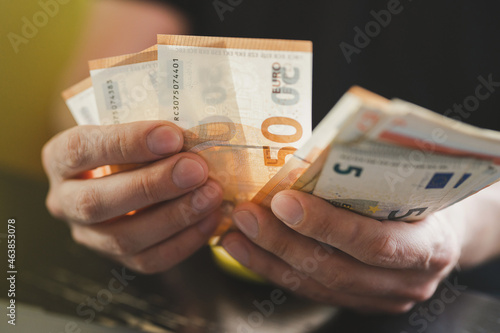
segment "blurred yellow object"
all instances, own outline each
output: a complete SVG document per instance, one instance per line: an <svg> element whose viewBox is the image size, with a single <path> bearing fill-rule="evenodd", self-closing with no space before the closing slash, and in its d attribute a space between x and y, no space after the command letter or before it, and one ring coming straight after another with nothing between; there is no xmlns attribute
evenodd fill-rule
<svg viewBox="0 0 500 333"><path fill-rule="evenodd" d="M1 59L0 64L0 97L2 113L2 125L0 133L0 168L25 176L39 177L43 176L40 159L40 152L43 145L50 137L49 120L50 101L54 98L55 85L73 49L91 1L85 0L40 0L38 1L2 1L0 13L0 30L3 36L0 40Z"/></svg>
<svg viewBox="0 0 500 333"><path fill-rule="evenodd" d="M255 273L242 265L237 261L229 255L229 254L222 246L218 245L210 245L214 260L219 267L224 271L231 275L242 279L246 281L257 283L265 284L267 281L260 276Z"/></svg>

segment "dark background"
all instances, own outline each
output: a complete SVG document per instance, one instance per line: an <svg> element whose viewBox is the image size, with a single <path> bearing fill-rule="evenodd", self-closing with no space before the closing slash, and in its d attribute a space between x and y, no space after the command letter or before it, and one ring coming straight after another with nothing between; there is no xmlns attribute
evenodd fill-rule
<svg viewBox="0 0 500 333"><path fill-rule="evenodd" d="M344 0L329 1L267 0L235 1L238 5L216 9L213 1L182 0L178 1L167 0L166 3L175 3L189 15L193 24L193 33L203 35L263 38L302 39L313 41L313 124L317 124L351 85L359 85L388 98L397 97L441 113L450 108L456 103L461 104L467 96L474 95L478 76L488 77L492 73L494 81L500 82L500 22L498 18L500 3L495 1L451 0L400 0L401 13L393 15L390 23L379 32L359 54L353 54L351 64L347 63L339 44L345 42L354 45L355 26L364 31L367 23L374 20L371 12L385 10L392 1ZM500 117L496 116L500 109L500 93L495 93L466 118L461 120L482 127L500 130Z"/></svg>

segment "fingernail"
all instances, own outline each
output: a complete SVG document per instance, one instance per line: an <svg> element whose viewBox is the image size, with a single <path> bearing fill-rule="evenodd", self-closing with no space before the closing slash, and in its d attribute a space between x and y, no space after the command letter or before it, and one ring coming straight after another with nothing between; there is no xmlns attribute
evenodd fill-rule
<svg viewBox="0 0 500 333"><path fill-rule="evenodd" d="M181 188L186 189L194 186L199 184L205 180L205 171L201 164L193 159L187 158L183 158L178 161L174 167L172 174L174 184Z"/></svg>
<svg viewBox="0 0 500 333"><path fill-rule="evenodd" d="M273 199L271 205L272 210L275 215L281 220L286 223L291 225L295 225L299 223L303 219L304 213L303 209L301 205L296 199L291 196L287 195L276 195Z"/></svg>
<svg viewBox="0 0 500 333"><path fill-rule="evenodd" d="M257 237L259 230L258 222L254 214L248 211L239 211L233 214L233 219L236 225L244 234L253 239Z"/></svg>
<svg viewBox="0 0 500 333"><path fill-rule="evenodd" d="M206 235L212 235L216 229L218 225L218 216L216 215L211 215L203 220L203 221L197 224L197 227L200 232Z"/></svg>
<svg viewBox="0 0 500 333"><path fill-rule="evenodd" d="M221 189L216 183L212 181L208 181L204 186L196 190L193 195L191 201L192 206L198 213L202 213L208 211L213 208L219 203L221 195Z"/></svg>
<svg viewBox="0 0 500 333"><path fill-rule="evenodd" d="M228 242L227 243L223 241L223 246L226 251L236 260L242 264L242 265L247 266L249 265L249 252L245 246L239 242L236 241Z"/></svg>
<svg viewBox="0 0 500 333"><path fill-rule="evenodd" d="M181 138L179 133L173 127L163 125L155 128L148 134L147 139L147 143L149 150L153 153L157 155L163 155L176 152L180 148Z"/></svg>

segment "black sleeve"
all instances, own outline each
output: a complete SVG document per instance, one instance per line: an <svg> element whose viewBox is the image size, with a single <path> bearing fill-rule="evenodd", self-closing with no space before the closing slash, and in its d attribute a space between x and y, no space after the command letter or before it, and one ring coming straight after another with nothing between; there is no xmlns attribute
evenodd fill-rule
<svg viewBox="0 0 500 333"><path fill-rule="evenodd" d="M211 1L195 0L148 0L148 1L162 4L171 6L177 9L186 15L190 23L191 29L191 34L198 34L206 28L207 22L206 18L203 14L205 11L205 14L211 5Z"/></svg>

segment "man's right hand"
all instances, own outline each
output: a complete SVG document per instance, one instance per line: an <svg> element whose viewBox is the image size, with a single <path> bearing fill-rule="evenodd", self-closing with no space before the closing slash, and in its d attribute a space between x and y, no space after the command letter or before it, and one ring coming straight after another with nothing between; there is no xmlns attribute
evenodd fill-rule
<svg viewBox="0 0 500 333"><path fill-rule="evenodd" d="M145 121L118 125L100 126L77 126L56 135L45 146L42 153L43 164L51 184L46 203L51 214L68 222L75 241L114 258L133 270L144 273L153 273L167 270L189 256L205 243L218 225L218 208L222 201L222 189L215 181L208 179L208 166L202 158L192 153L180 152L183 145L182 131L173 124L165 121ZM127 164L131 163L149 163L139 168L92 179L81 179L82 173L104 165ZM133 210L138 210L134 215L124 215Z"/></svg>

